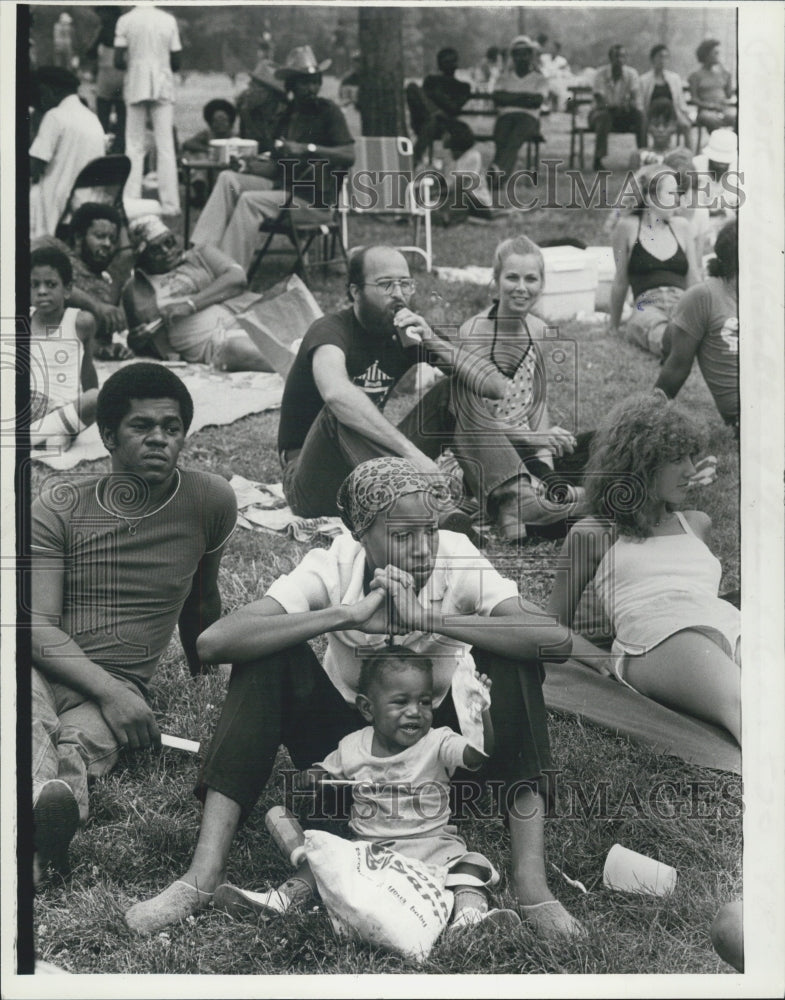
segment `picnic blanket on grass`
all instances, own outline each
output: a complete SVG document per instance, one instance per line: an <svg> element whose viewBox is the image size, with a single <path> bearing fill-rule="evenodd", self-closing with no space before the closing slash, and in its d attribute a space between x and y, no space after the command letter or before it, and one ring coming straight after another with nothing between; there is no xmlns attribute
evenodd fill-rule
<svg viewBox="0 0 785 1000"><path fill-rule="evenodd" d="M251 481L235 474L230 481L237 498L238 512L238 525L250 529L255 529L286 535L301 543L309 542L319 535L329 539L334 538L345 530L339 517L328 517L306 518L295 515L286 503L281 483L262 484Z"/></svg>
<svg viewBox="0 0 785 1000"><path fill-rule="evenodd" d="M229 373L216 371L207 366L180 362L152 362L171 367L186 385L194 400L194 418L188 433L189 437L205 426L230 424L245 416L280 407L284 382L278 373L246 372ZM106 450L101 441L97 426L93 424L80 434L68 450L63 452L43 452L31 451L31 457L57 470L69 469L84 461L91 461L106 458ZM117 369L141 360L137 358L124 362L95 362L100 386Z"/></svg>
<svg viewBox="0 0 785 1000"><path fill-rule="evenodd" d="M661 705L608 677L601 675L586 665L571 659L562 664L546 663L546 677L543 689L546 706L553 711L576 715L650 748L657 753L678 757L687 763L741 775L741 751L731 736L723 729Z"/></svg>

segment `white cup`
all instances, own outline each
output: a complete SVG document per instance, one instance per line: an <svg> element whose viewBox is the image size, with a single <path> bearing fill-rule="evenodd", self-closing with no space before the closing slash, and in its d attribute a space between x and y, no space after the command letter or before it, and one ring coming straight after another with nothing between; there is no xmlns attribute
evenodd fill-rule
<svg viewBox="0 0 785 1000"><path fill-rule="evenodd" d="M676 869L651 858L628 849L617 843L611 847L605 863L603 875L603 884L608 888L621 891L642 893L662 896L670 894L675 887L677 876Z"/></svg>

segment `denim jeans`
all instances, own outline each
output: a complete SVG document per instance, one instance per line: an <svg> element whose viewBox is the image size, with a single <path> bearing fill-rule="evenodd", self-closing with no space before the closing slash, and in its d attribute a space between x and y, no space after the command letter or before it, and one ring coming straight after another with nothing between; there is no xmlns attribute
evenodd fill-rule
<svg viewBox="0 0 785 1000"><path fill-rule="evenodd" d="M633 314L627 322L625 330L626 338L659 358L663 351L663 338L668 325L684 293L683 289L673 286L664 286L648 289L636 298Z"/></svg>
<svg viewBox="0 0 785 1000"><path fill-rule="evenodd" d="M38 670L32 668L32 761L33 801L36 801L44 783L55 778L65 781L71 789L79 807L80 818L83 823L88 817L88 781L108 773L117 762L120 746L104 718L97 703L86 698L83 694L56 682L49 682ZM133 682L116 678L141 698L139 690Z"/></svg>
<svg viewBox="0 0 785 1000"><path fill-rule="evenodd" d="M463 470L465 484L486 510L488 496L501 486L527 474L515 448L503 432L491 428L489 415L480 408L457 380L446 377L437 381L396 428L423 453L435 460L447 446L451 448ZM354 467L365 460L397 454L340 423L325 405L314 422L299 452L286 454L283 476L283 491L294 514L306 517L337 515L336 498L338 488Z"/></svg>

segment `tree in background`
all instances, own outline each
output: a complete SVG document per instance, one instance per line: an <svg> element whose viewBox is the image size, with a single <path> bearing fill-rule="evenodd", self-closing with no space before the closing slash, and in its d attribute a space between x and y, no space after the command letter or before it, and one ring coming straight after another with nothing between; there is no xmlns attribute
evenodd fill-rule
<svg viewBox="0 0 785 1000"><path fill-rule="evenodd" d="M361 7L358 11L358 37L361 56L359 103L362 122L362 133L366 136L390 136L407 135L404 108L404 75L402 33L402 12L401 8Z"/></svg>

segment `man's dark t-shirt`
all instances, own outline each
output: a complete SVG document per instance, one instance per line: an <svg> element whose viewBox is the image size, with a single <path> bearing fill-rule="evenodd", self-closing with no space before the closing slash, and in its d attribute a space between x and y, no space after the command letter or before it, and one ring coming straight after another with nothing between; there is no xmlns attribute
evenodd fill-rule
<svg viewBox="0 0 785 1000"><path fill-rule="evenodd" d="M340 108L332 101L317 97L308 113L296 109L294 103L290 104L278 122L277 137L289 141L326 147L351 145L354 141ZM338 194L346 168L340 169L328 174L329 166L317 170L307 161L314 160L314 154L307 153L293 166L290 159L287 166L281 163L277 186L289 189L292 178L300 183L294 183L294 194L309 204L317 207L337 205ZM330 179L329 186L322 184L325 179Z"/></svg>
<svg viewBox="0 0 785 1000"><path fill-rule="evenodd" d="M395 335L376 336L361 326L354 313L353 306L349 306L338 313L322 317L314 322L306 334L287 378L282 401L278 438L278 451L300 449L324 402L313 379L312 366L313 352L320 346L331 343L344 351L349 378L381 409L394 385L420 359L417 346L403 350Z"/></svg>
<svg viewBox="0 0 785 1000"><path fill-rule="evenodd" d="M457 116L471 95L471 86L467 83L456 78L442 73L428 75L424 78L422 89L425 95L439 110L450 117Z"/></svg>

